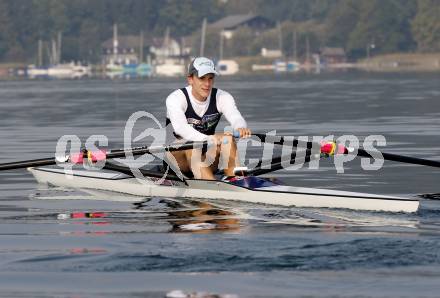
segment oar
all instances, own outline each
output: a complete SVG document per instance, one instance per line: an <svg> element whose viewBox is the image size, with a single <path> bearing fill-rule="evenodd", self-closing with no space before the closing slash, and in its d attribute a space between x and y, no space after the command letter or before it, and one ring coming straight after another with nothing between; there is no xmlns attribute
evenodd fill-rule
<svg viewBox="0 0 440 298"><path fill-rule="evenodd" d="M162 172L152 170L148 170L140 168L137 168L142 175L150 177L159 178L163 178L168 180L179 181L185 182L184 179L179 178L177 175L171 174L169 173L166 175ZM131 168L127 166L118 165L114 163L107 161L104 167L106 169L126 174L130 176L134 176L133 172Z"/></svg>
<svg viewBox="0 0 440 298"><path fill-rule="evenodd" d="M187 142L179 144L173 144L166 146L153 146L137 147L126 149L120 149L112 150L106 154L106 159L125 157L128 152L135 156L143 154L153 154L157 153L187 150L190 149L208 147L208 142L204 142ZM66 156L28 160L6 163L0 164L0 171L7 170L20 169L30 167L44 166L49 165L53 165L57 163L66 163L71 162L71 156L65 155ZM83 158L87 158L89 151L83 151Z"/></svg>
<svg viewBox="0 0 440 298"><path fill-rule="evenodd" d="M315 142L310 142L299 140L293 137L272 135L254 133L251 135L259 138L261 142L265 142L280 145L288 144L289 146L296 147L301 144L304 149L299 157L297 151L293 151L290 155L278 156L265 160L261 159L254 165L248 167L252 168L245 173L250 176L256 176L283 169L287 165L294 165L298 162L297 158L300 158L299 162L306 163L320 158L320 151L316 150L317 148L321 148L321 145ZM239 138L239 131L234 131L232 135L236 138ZM312 152L313 147L316 152Z"/></svg>
<svg viewBox="0 0 440 298"><path fill-rule="evenodd" d="M314 146L319 146L318 143L314 142L310 142L299 140L299 139L292 136L283 136L266 134L254 133L253 132L252 136L258 137L261 141L278 145L284 145L285 143L294 147L298 146L298 145L302 144L305 148L310 149Z"/></svg>
<svg viewBox="0 0 440 298"><path fill-rule="evenodd" d="M382 155L384 160L406 163L410 164L421 165L440 168L440 161L431 160L400 155L382 152L380 152ZM362 149L358 149L357 156L359 156L373 158L368 152Z"/></svg>
<svg viewBox="0 0 440 298"><path fill-rule="evenodd" d="M288 165L294 165L298 162L304 164L309 162L320 158L320 153L313 153L311 149L305 149L301 155L298 154L298 152L293 152L289 155L275 157L270 160L259 160L255 166L250 166L251 170L247 170L247 175L252 176L257 176L276 171L285 168L290 166Z"/></svg>
<svg viewBox="0 0 440 298"><path fill-rule="evenodd" d="M304 142L294 138L295 137L287 136L268 135L262 134L251 134L257 137L263 142L274 143L272 144L282 145L286 144L296 146L302 144L308 149L318 145L319 147L319 144L312 142ZM400 155L383 152L379 151L381 153L384 160L406 163L411 164L428 166L440 168L440 161L431 160ZM366 150L359 148L356 153L352 148L345 148L344 154L355 154L358 156L372 158L377 158L372 156ZM294 143L292 145L292 138Z"/></svg>

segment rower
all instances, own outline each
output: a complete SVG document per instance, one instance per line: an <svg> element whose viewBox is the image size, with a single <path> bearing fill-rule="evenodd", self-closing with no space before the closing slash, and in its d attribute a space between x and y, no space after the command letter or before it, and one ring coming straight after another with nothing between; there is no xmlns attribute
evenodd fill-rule
<svg viewBox="0 0 440 298"><path fill-rule="evenodd" d="M177 166L181 173L190 172L198 179L216 180L214 174L220 164L224 169L224 175L229 176L234 176L234 168L238 166L237 146L232 133L216 133L216 128L223 114L233 130L237 132L241 138L251 137L251 130L247 128L246 122L237 108L234 99L231 94L221 89L213 88L215 77L218 73L212 60L204 57L197 57L189 65L187 75L188 86L174 91L166 98L167 115L166 124L169 131L173 134L167 133L167 142L200 141L207 141L210 145L207 150L194 149L171 152L173 159L168 155L168 161L173 166Z"/></svg>

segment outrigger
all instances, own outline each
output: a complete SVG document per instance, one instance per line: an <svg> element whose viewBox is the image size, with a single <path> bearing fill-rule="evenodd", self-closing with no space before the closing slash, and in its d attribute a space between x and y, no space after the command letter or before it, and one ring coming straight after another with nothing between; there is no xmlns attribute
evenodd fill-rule
<svg viewBox="0 0 440 298"><path fill-rule="evenodd" d="M344 154L353 154L352 150L333 143L320 144L317 151L313 149L316 143L304 142L304 150L292 152L289 156L279 156L268 161L260 160L257 165L244 176L235 176L220 180L210 180L194 179L170 174L160 170L154 170L136 169L142 174L142 178L137 177L130 167L115 164L107 159L123 157L127 154L134 155L162 153L168 151L186 150L192 148L207 146L207 142L188 142L186 143L155 147L142 147L114 150L104 154L95 154L85 151L73 156L32 160L0 164L0 170L8 170L26 168L32 173L39 183L79 189L89 189L109 191L139 196L141 201L146 197L178 197L215 199L297 207L332 208L344 208L356 210L362 210L396 212L416 212L419 207L419 200L411 198L334 190L288 186L268 178L260 177L260 175L281 169L286 160L293 162L300 157L304 163L319 158L323 155ZM94 170L74 169L67 171L63 168L46 167L55 164L76 162L88 159L95 163L100 156L105 155L105 164L102 170ZM440 167L440 162L386 153L382 153L383 159L429 166ZM281 145L285 144L288 137L278 137L255 134L263 142L270 142ZM359 148L355 154L359 156L371 157L369 153ZM299 140L288 143L296 148L299 144ZM270 163L270 167L264 166ZM132 201L132 197L126 199Z"/></svg>

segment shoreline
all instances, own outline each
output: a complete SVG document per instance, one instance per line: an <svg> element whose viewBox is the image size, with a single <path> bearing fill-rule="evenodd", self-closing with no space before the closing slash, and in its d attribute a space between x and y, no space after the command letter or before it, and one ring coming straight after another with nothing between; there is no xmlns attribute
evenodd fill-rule
<svg viewBox="0 0 440 298"><path fill-rule="evenodd" d="M428 53L424 54L414 53L397 53L395 54L389 54L371 57L370 59L365 59L361 60L356 63L357 67L363 70L369 71L386 72L400 71L415 72L435 72L440 71L440 53Z"/></svg>
<svg viewBox="0 0 440 298"><path fill-rule="evenodd" d="M310 64L308 65L302 64L299 71L313 71L317 69L335 71L344 71L350 69L371 72L424 72L428 73L440 71L440 53L395 53L393 54L389 54L374 56L367 59L361 59L355 62L337 63L318 66L314 64ZM251 66L252 63L265 63L270 64L266 58L254 57L240 57L236 58L240 65L240 74L249 75L259 73L272 73L274 70L257 71L259 72L252 71Z"/></svg>
<svg viewBox="0 0 440 298"><path fill-rule="evenodd" d="M424 72L429 73L436 72L440 72L440 53L396 53L374 56L353 62L331 64L319 66L314 64L303 64L294 71L283 71L279 73L285 72L289 73L302 72L308 72L317 70L340 71L345 71L351 69L370 72ZM268 67L266 69L255 71L251 69L254 64L259 64L267 66L272 66L275 60L286 61L290 59L272 58L267 58L256 56L247 56L245 57L232 57L228 59L235 60L240 65L240 69L237 75L244 75L246 76L277 73L274 70ZM14 70L27 68L25 63L14 63L0 63L0 78L13 77ZM100 74L99 71L94 74Z"/></svg>

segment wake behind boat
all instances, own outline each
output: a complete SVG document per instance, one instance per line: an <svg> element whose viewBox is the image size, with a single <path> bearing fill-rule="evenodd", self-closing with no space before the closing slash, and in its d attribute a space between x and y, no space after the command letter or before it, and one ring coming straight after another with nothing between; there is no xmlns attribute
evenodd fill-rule
<svg viewBox="0 0 440 298"><path fill-rule="evenodd" d="M68 173L63 169L46 167L28 168L39 183L49 184L54 186L69 187L73 188L102 190L128 194L143 197L157 197L192 198L228 200L264 204L297 207L336 208L344 208L356 210L384 211L393 212L417 212L420 201L399 197L333 190L287 186L266 178L253 176L235 177L225 180L214 181L210 180L188 179L181 181L165 179L158 184L159 178L148 176L142 181L127 174L110 171L73 170ZM158 176L162 173L157 172Z"/></svg>

